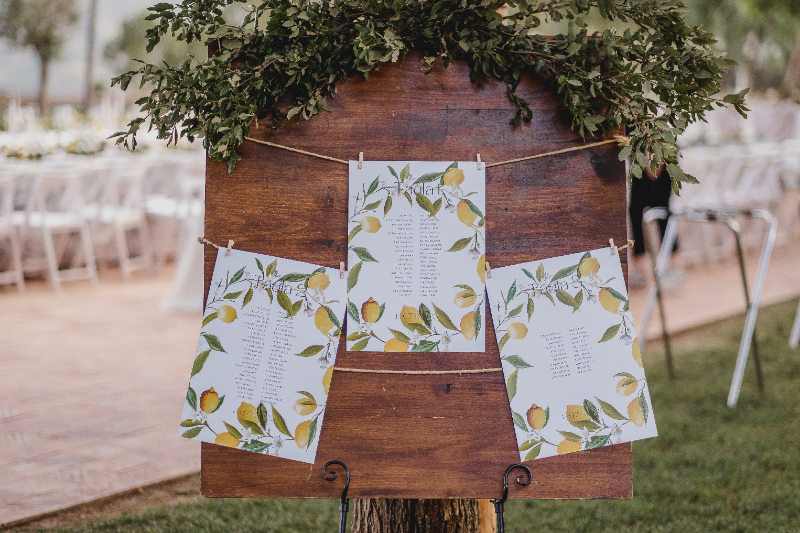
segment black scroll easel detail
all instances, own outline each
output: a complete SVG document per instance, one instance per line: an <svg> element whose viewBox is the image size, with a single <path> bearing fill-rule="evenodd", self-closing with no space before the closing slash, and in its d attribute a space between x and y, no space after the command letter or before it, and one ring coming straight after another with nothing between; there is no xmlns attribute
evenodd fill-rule
<svg viewBox="0 0 800 533"><path fill-rule="evenodd" d="M527 474L527 480L523 481L523 474L518 475L516 479L517 483L521 486L526 486L530 484L532 480L532 472L528 466L521 464L513 464L505 471L503 479L503 494L501 499L497 500L491 500L494 504L498 522L498 533L505 533L504 526L504 519L503 515L504 511L504 503L506 502L508 495L508 478L509 474L513 469L518 468L524 469Z"/></svg>
<svg viewBox="0 0 800 533"><path fill-rule="evenodd" d="M340 512L339 533L345 533L347 519L347 515L349 508L348 492L350 481L350 471L346 464L337 460L327 462L323 467L322 472L323 477L328 481L333 481L338 478L338 474L332 470L328 471L328 467L332 465L339 465L345 470L346 478L340 501Z"/></svg>

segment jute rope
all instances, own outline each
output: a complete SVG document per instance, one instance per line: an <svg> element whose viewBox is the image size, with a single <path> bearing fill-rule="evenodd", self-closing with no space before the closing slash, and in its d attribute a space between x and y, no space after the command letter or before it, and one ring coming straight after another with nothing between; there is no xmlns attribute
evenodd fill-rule
<svg viewBox="0 0 800 533"><path fill-rule="evenodd" d="M397 374L420 375L433 375L456 374L479 374L484 373L503 372L502 368L475 369L471 370L458 370L436 371L424 371L402 370L383 370L363 369L340 367L334 367L334 370L342 372L362 373L381 374Z"/></svg>
<svg viewBox="0 0 800 533"><path fill-rule="evenodd" d="M600 146L615 143L622 147L630 145L630 137L616 135L613 139L607 140L544 153L488 164L486 164L486 168L519 162L581 150ZM244 138L255 143L286 150L305 155L348 165L348 161L281 145L248 137Z"/></svg>

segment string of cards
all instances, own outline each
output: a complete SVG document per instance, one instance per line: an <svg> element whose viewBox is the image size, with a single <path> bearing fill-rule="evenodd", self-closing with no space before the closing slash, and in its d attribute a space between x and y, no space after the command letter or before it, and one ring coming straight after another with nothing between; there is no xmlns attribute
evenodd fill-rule
<svg viewBox="0 0 800 533"><path fill-rule="evenodd" d="M180 426L181 437L314 464L340 339L345 335L347 351L412 352L429 357L446 357L445 352L486 352L485 322L490 312L504 373L521 460L530 460L656 436L656 427L618 254L609 247L496 269L486 278L485 167L478 169L474 162L349 162L348 273L342 278L339 270L280 257L222 248L218 252Z"/></svg>

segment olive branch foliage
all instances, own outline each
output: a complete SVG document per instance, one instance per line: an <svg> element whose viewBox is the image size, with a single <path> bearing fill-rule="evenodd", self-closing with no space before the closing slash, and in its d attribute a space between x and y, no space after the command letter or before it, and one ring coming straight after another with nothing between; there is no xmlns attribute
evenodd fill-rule
<svg viewBox="0 0 800 533"><path fill-rule="evenodd" d="M438 59L447 67L460 60L469 66L471 81L502 80L517 110L509 123L532 120L533 109L515 92L524 74L539 75L559 96L560 102L572 115L572 125L584 139L627 126L632 142L621 150L620 159L631 157L630 175L640 178L646 166L654 172L664 163L678 194L683 183L698 182L679 168L677 136L715 107L732 106L745 117L745 92L723 96L719 94L724 73L736 63L713 50L713 34L685 23L686 6L679 0L507 0L513 13L504 17L499 12L504 0L268 0L244 7L246 14L240 24L228 24L223 9L247 0L184 0L180 3L159 3L149 9L153 25L147 32L149 52L168 34L186 42L201 41L214 52L207 58L190 58L179 66L145 64L112 80L124 90L139 76L141 88L150 87L150 94L136 101L145 116L131 121L127 132L116 132L117 142L135 150L137 133L144 124L169 142L201 138L210 158L228 164L229 173L241 158L235 150L258 124L275 130L291 120L308 119L323 111L332 111L328 101L336 92L337 84L353 74L367 76L386 62L402 61L410 50L422 51L421 69L428 73ZM592 12L625 28L589 33L586 17ZM568 33L546 38L535 31L543 22L567 20Z"/></svg>

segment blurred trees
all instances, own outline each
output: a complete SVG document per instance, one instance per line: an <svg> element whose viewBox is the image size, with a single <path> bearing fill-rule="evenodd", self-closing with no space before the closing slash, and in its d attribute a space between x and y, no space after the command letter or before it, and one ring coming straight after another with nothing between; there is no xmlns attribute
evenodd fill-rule
<svg viewBox="0 0 800 533"><path fill-rule="evenodd" d="M0 35L16 46L34 49L40 61L40 85L38 101L41 116L46 116L48 107L47 90L50 63L60 55L67 37L67 32L79 18L74 0L0 0Z"/></svg>

